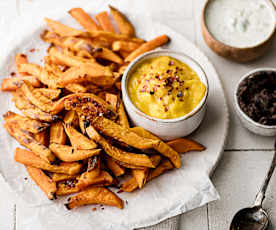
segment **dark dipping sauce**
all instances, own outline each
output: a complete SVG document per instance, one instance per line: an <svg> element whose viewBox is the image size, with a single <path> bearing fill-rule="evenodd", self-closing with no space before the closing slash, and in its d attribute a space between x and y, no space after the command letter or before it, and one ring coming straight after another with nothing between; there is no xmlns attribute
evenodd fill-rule
<svg viewBox="0 0 276 230"><path fill-rule="evenodd" d="M259 123L263 125L274 126L276 125L276 72L272 71L261 71L252 74L246 78L240 83L237 94L238 101L239 105L243 112L247 114L250 118Z"/></svg>

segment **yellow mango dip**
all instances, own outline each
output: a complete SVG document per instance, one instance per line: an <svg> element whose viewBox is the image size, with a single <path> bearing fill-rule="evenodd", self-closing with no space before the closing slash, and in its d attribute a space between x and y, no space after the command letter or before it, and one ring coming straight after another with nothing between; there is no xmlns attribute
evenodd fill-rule
<svg viewBox="0 0 276 230"><path fill-rule="evenodd" d="M131 74L128 84L128 92L131 100L139 110L152 117L162 119L171 119L180 117L185 115L192 111L200 102L205 95L206 87L200 80L197 74L186 64L174 58L167 56L159 56L161 57L152 58L144 61L135 68Z"/></svg>

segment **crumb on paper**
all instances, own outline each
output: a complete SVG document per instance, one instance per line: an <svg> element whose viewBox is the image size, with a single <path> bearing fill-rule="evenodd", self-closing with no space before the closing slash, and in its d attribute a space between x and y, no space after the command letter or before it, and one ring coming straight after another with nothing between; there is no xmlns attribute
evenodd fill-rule
<svg viewBox="0 0 276 230"><path fill-rule="evenodd" d="M29 178L25 177L24 180L27 180Z"/></svg>
<svg viewBox="0 0 276 230"><path fill-rule="evenodd" d="M91 211L96 211L98 209L95 207L91 209L93 210Z"/></svg>
<svg viewBox="0 0 276 230"><path fill-rule="evenodd" d="M32 53L36 50L34 48L33 48L28 51Z"/></svg>
<svg viewBox="0 0 276 230"><path fill-rule="evenodd" d="M15 72L11 72L10 74L12 77L16 76L16 73Z"/></svg>

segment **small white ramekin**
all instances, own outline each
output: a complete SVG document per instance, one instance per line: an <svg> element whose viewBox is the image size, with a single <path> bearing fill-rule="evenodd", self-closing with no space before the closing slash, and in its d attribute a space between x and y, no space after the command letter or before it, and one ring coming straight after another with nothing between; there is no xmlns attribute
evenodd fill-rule
<svg viewBox="0 0 276 230"><path fill-rule="evenodd" d="M209 89L208 85L208 81L205 73L201 66L194 60L190 57L182 53L168 50L158 50L154 51L148 52L138 57L129 65L124 74L122 80L122 95L126 110L131 121L133 125L142 127L146 129L164 140L171 140L177 138L186 136L192 133L201 123L204 117L206 109L206 103ZM183 62L192 68L196 72L200 79L206 86L206 91L204 96L198 105L189 113L184 116L178 118L172 119L160 119L149 116L138 109L132 102L128 94L128 79L134 69L138 65L143 61L150 58L158 57L159 56L169 56L177 59Z"/></svg>
<svg viewBox="0 0 276 230"><path fill-rule="evenodd" d="M239 87L242 81L246 78L255 73L263 71L271 71L276 72L276 69L274 68L259 68L251 71L243 76L242 77L239 81L235 89L234 96L234 106L238 116L245 128L246 128L250 131L258 135L265 136L276 136L276 126L273 126L263 125L257 122L250 118L247 114L243 112L239 105L237 95Z"/></svg>

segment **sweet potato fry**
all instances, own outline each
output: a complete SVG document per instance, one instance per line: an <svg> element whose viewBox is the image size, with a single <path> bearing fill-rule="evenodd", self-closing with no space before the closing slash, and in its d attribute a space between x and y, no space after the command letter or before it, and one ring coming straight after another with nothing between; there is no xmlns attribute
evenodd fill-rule
<svg viewBox="0 0 276 230"><path fill-rule="evenodd" d="M13 98L12 100L15 102L16 107L20 110L21 110L24 115L30 118L43 121L50 122L56 121L59 117L56 115L54 115L44 112L37 107L35 106L26 98L21 89L17 89L16 92L12 92Z"/></svg>
<svg viewBox="0 0 276 230"><path fill-rule="evenodd" d="M99 143L107 154L113 158L119 161L134 165L141 166L149 167L153 167L154 169L154 165L152 163L152 162L148 156L144 154L136 154L128 152L126 152L113 146L107 142L104 138L99 135L95 129L91 126L85 129L89 137Z"/></svg>
<svg viewBox="0 0 276 230"><path fill-rule="evenodd" d="M24 130L23 130L16 124L8 122L7 121L4 125L4 127L9 133L12 136L23 146L30 149L32 151L38 156L46 162L51 163L53 163L56 159L52 152L45 146L36 141L28 131Z"/></svg>
<svg viewBox="0 0 276 230"><path fill-rule="evenodd" d="M17 76L19 77L8 78L4 78L1 85L1 90L4 91L13 91L19 88L20 88L24 81L26 81L30 82L33 87L40 87L41 85L41 83L36 77L32 76Z"/></svg>
<svg viewBox="0 0 276 230"><path fill-rule="evenodd" d="M130 62L136 58L138 56L144 53L152 50L167 43L169 40L168 36L166 35L161 35L161 36L154 38L154 39L143 44L138 48L131 53L130 54L125 60L125 62Z"/></svg>
<svg viewBox="0 0 276 230"><path fill-rule="evenodd" d="M96 62L95 59L91 58L89 59L76 56L60 51L55 47L51 47L48 52L51 60L54 63L59 65L72 66L77 66L81 65L85 63L94 63Z"/></svg>
<svg viewBox="0 0 276 230"><path fill-rule="evenodd" d="M106 186L111 184L115 181L114 180L111 175L107 172L102 170L98 176L96 171L96 173L94 173L94 170L91 171L82 173L78 179L77 187L81 190L82 190L87 187L93 185L104 185Z"/></svg>
<svg viewBox="0 0 276 230"><path fill-rule="evenodd" d="M125 173L125 169L115 162L111 157L107 157L106 160L106 164L107 166L112 172L116 177L118 177L124 174Z"/></svg>
<svg viewBox="0 0 276 230"><path fill-rule="evenodd" d="M42 67L36 64L28 63L22 63L17 66L18 72L23 72L36 77L40 76L42 69Z"/></svg>
<svg viewBox="0 0 276 230"><path fill-rule="evenodd" d="M110 104L110 105L114 111L117 111L117 106L118 100L117 95L115 95L110 93L106 93L105 95L105 99L108 104Z"/></svg>
<svg viewBox="0 0 276 230"><path fill-rule="evenodd" d="M66 110L74 110L81 114L82 115L87 116L85 115L101 114L111 119L115 119L117 116L116 111L113 110L112 107L99 97L91 93L80 93L78 94L71 94L64 98L64 105Z"/></svg>
<svg viewBox="0 0 276 230"><path fill-rule="evenodd" d="M68 210L72 209L76 207L91 204L101 204L118 207L118 208L122 209L123 207L123 201L115 194L111 191L106 188L102 187L91 187L68 199L68 203L64 205L66 206Z"/></svg>
<svg viewBox="0 0 276 230"><path fill-rule="evenodd" d="M128 163L127 163L116 160L112 158L117 164L125 168L130 169L144 169L148 167L142 166L133 165Z"/></svg>
<svg viewBox="0 0 276 230"><path fill-rule="evenodd" d="M59 173L52 173L51 179L56 182L65 181L65 180L74 179L78 176L74 175L71 175Z"/></svg>
<svg viewBox="0 0 276 230"><path fill-rule="evenodd" d="M135 30L133 26L130 22L126 17L125 15L120 12L120 11L113 7L114 6L109 5L110 11L113 17L117 24L121 34L126 35L130 37L135 37Z"/></svg>
<svg viewBox="0 0 276 230"><path fill-rule="evenodd" d="M67 179L69 180L62 181L57 183L57 188L56 195L58 196L67 195L79 192L81 190L76 186L77 180L75 179Z"/></svg>
<svg viewBox="0 0 276 230"><path fill-rule="evenodd" d="M65 131L69 139L73 148L75 149L84 150L88 150L95 149L97 146L97 144L93 141L89 139L85 136L79 132L70 125L66 125L66 124L64 125Z"/></svg>
<svg viewBox="0 0 276 230"><path fill-rule="evenodd" d="M118 102L118 109L117 111L119 118L118 122L121 126L125 128L129 128L130 127L129 124L127 114L126 114L122 100L119 99Z"/></svg>
<svg viewBox="0 0 276 230"><path fill-rule="evenodd" d="M20 69L18 68L20 64L24 64L28 63L28 60L27 55L26 55L22 53L17 53L19 54L16 54L15 58L15 62L18 73L22 76L24 76L29 75L25 72L21 72L17 69Z"/></svg>
<svg viewBox="0 0 276 230"><path fill-rule="evenodd" d="M50 178L40 169L34 167L28 166L26 166L27 171L32 180L36 183L47 196L50 200L52 200L56 199L56 190L57 192L56 182L55 182Z"/></svg>
<svg viewBox="0 0 276 230"><path fill-rule="evenodd" d="M174 167L170 161L168 160L164 160L159 166L154 169L151 170L148 175L146 182L147 182L157 177L165 172L174 168ZM138 184L135 177L133 177L131 178L125 182L124 182L120 188L120 191L129 192L131 192L137 189L138 188Z"/></svg>
<svg viewBox="0 0 276 230"><path fill-rule="evenodd" d="M63 121L64 119L64 123L67 125L70 125L74 127L75 128L79 127L79 122L78 113L77 115L76 111L72 110L70 110L66 112Z"/></svg>
<svg viewBox="0 0 276 230"><path fill-rule="evenodd" d="M50 143L63 144L61 145L65 144L66 140L66 134L63 125L61 121L57 121L59 122L53 123L51 124L50 129Z"/></svg>
<svg viewBox="0 0 276 230"><path fill-rule="evenodd" d="M93 83L93 78L97 83L101 83L98 80L103 77L109 81L106 83L114 83L112 82L113 78L112 79L113 75L109 67L104 67L98 64L87 63L78 66L72 67L63 73L60 83L61 85L65 86L72 83L80 83L86 81L92 81Z"/></svg>
<svg viewBox="0 0 276 230"><path fill-rule="evenodd" d="M39 143L47 147L49 144L49 139L48 130L48 129L41 132L37 133L33 135L35 140Z"/></svg>
<svg viewBox="0 0 276 230"><path fill-rule="evenodd" d="M127 56L131 53L126 51L120 50L122 51L119 51L120 56L125 60L126 57L127 59Z"/></svg>
<svg viewBox="0 0 276 230"><path fill-rule="evenodd" d="M20 148L16 148L14 157L15 161L16 161L23 164L27 166L31 166L33 167L42 169L51 172L61 173L71 175L75 175L79 173L81 169L82 165L81 164L76 162L70 163L65 162L61 163L58 165L52 165L48 163L36 155L32 152Z"/></svg>
<svg viewBox="0 0 276 230"><path fill-rule="evenodd" d="M123 41L116 41L112 43L112 50L115 51L123 51L128 52L128 53L133 51L140 47L141 45L141 44L133 42Z"/></svg>
<svg viewBox="0 0 276 230"><path fill-rule="evenodd" d="M3 115L5 121L10 123L14 123L16 124L22 129L32 133L38 133L46 129L50 125L47 123L43 123L39 121L25 117L10 111L9 111Z"/></svg>
<svg viewBox="0 0 276 230"><path fill-rule="evenodd" d="M74 8L70 10L69 13L82 27L88 31L99 30L100 28L94 20L81 8Z"/></svg>
<svg viewBox="0 0 276 230"><path fill-rule="evenodd" d="M71 36L78 36L84 33L83 32L83 31L78 30L65 25L60 23L57 21L47 18L45 18L45 20L47 24L53 31L59 35L64 37Z"/></svg>
<svg viewBox="0 0 276 230"><path fill-rule="evenodd" d="M176 151L180 153L185 153L191 151L201 151L205 150L205 147L199 143L195 141L189 139L183 138L179 138L168 142L166 143L173 148Z"/></svg>
<svg viewBox="0 0 276 230"><path fill-rule="evenodd" d="M79 121L79 125L80 129L83 134L86 134L85 125L85 116L81 115L80 113L76 113L78 114Z"/></svg>
<svg viewBox="0 0 276 230"><path fill-rule="evenodd" d="M97 48L99 49L95 49L94 53L93 51L93 55L95 58L99 58L107 60L120 64L124 63L123 62L122 58L111 50L107 48Z"/></svg>
<svg viewBox="0 0 276 230"><path fill-rule="evenodd" d="M133 127L129 129L134 132L138 135L145 138L156 140L160 140L160 138L159 138L148 131L141 127L137 126L138 127Z"/></svg>
<svg viewBox="0 0 276 230"><path fill-rule="evenodd" d="M108 11L104 11L99 13L95 16L99 24L103 30L109 32L116 33L109 16L107 12Z"/></svg>
<svg viewBox="0 0 276 230"><path fill-rule="evenodd" d="M49 147L52 152L61 160L65 162L72 162L86 159L92 156L97 155L99 154L101 150L99 149L93 149L85 150L75 149L72 147L67 145L63 145L54 143L51 143Z"/></svg>
<svg viewBox="0 0 276 230"><path fill-rule="evenodd" d="M61 90L60 89L56 89L42 88L38 88L33 90L35 91L33 92L37 93L37 91L38 91L44 95L46 97L52 100L57 99L61 93Z"/></svg>
<svg viewBox="0 0 276 230"><path fill-rule="evenodd" d="M87 92L87 88L80 84L76 83L70 83L72 84L67 84L65 87L65 89L73 93L85 93Z"/></svg>

